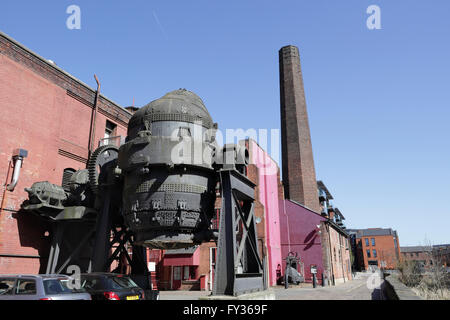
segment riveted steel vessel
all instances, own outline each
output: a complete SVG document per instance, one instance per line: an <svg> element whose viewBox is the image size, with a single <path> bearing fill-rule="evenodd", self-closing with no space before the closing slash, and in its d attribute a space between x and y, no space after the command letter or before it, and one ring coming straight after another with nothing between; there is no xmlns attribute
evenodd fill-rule
<svg viewBox="0 0 450 320"><path fill-rule="evenodd" d="M214 209L216 178L213 161L217 147L215 140L215 132L217 128L203 102L197 95L184 89L180 89L171 92L139 109L129 121L126 143L120 147L118 164L124 176L122 213L126 224L135 234L135 242L151 248L172 249L190 246L207 234Z"/></svg>

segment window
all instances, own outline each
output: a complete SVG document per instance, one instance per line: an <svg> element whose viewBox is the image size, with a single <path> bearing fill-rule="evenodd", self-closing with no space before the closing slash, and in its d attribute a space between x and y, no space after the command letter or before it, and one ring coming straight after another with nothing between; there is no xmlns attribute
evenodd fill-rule
<svg viewBox="0 0 450 320"><path fill-rule="evenodd" d="M367 256L369 259L371 256L370 250L366 250Z"/></svg>
<svg viewBox="0 0 450 320"><path fill-rule="evenodd" d="M36 285L34 280L23 279L19 279L17 283L16 292L16 294L20 295L24 294L22 295L36 294Z"/></svg>
<svg viewBox="0 0 450 320"><path fill-rule="evenodd" d="M13 290L15 279L0 279L0 296L3 295L9 295L13 294Z"/></svg>
<svg viewBox="0 0 450 320"><path fill-rule="evenodd" d="M86 288L88 290L101 290L103 286L100 279L96 279L95 277L87 276L82 276L81 281L81 286L82 288Z"/></svg>
<svg viewBox="0 0 450 320"><path fill-rule="evenodd" d="M197 270L197 266L191 266L190 269L190 279L196 279Z"/></svg>
<svg viewBox="0 0 450 320"><path fill-rule="evenodd" d="M183 279L184 280L188 280L190 276L189 270L189 266L184 266Z"/></svg>
<svg viewBox="0 0 450 320"><path fill-rule="evenodd" d="M372 247L373 246L375 246L375 238L371 238Z"/></svg>
<svg viewBox="0 0 450 320"><path fill-rule="evenodd" d="M117 125L107 120L106 123L105 129L105 133L104 138L109 138L113 136L114 136L115 130L117 126Z"/></svg>
<svg viewBox="0 0 450 320"><path fill-rule="evenodd" d="M375 249L372 250L373 256L375 259L377 257L377 253Z"/></svg>
<svg viewBox="0 0 450 320"><path fill-rule="evenodd" d="M173 280L181 280L181 270L182 270L180 266L174 266L173 273Z"/></svg>
<svg viewBox="0 0 450 320"><path fill-rule="evenodd" d="M113 141L108 138L110 138L115 136L116 134L116 129L117 125L107 120L106 122L104 138L105 139L103 143L106 145L111 144L112 144Z"/></svg>
<svg viewBox="0 0 450 320"><path fill-rule="evenodd" d="M57 279L47 279L49 280L44 280L43 283L45 294L49 295L58 294L69 294L73 291L66 286L68 285L64 283L63 280Z"/></svg>
<svg viewBox="0 0 450 320"><path fill-rule="evenodd" d="M119 275L110 278L114 283L118 285L118 289L124 289L135 288L139 286L131 279L131 278L124 276Z"/></svg>
<svg viewBox="0 0 450 320"><path fill-rule="evenodd" d="M365 238L365 245L368 246L369 246L369 239L367 238Z"/></svg>

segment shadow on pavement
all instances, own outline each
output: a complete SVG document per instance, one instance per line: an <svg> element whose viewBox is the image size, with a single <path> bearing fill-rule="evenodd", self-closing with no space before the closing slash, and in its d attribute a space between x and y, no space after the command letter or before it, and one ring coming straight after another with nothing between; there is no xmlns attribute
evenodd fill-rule
<svg viewBox="0 0 450 320"><path fill-rule="evenodd" d="M371 294L371 299L374 300L382 300L381 289L379 288L377 288L373 290Z"/></svg>

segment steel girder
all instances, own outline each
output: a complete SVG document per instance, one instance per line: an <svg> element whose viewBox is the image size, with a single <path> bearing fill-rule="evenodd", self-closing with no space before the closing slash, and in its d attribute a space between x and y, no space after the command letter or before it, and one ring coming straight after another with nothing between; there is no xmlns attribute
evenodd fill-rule
<svg viewBox="0 0 450 320"><path fill-rule="evenodd" d="M234 169L225 169L219 171L219 176L222 188L222 205L220 214L219 235L218 239L217 260L215 269L215 273L213 295L228 295L237 296L243 294L257 291L261 291L266 289L264 278L265 269L262 261L259 256L255 217L253 209L254 195L254 184L244 176Z"/></svg>

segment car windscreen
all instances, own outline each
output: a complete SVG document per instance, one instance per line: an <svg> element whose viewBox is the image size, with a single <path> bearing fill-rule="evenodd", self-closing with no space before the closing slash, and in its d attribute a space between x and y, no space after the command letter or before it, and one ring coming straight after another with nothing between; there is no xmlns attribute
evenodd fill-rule
<svg viewBox="0 0 450 320"><path fill-rule="evenodd" d="M46 295L65 294L77 293L86 292L85 290L81 288L77 288L75 282L65 278L61 278L57 279L47 279L43 280L43 284L45 293Z"/></svg>

